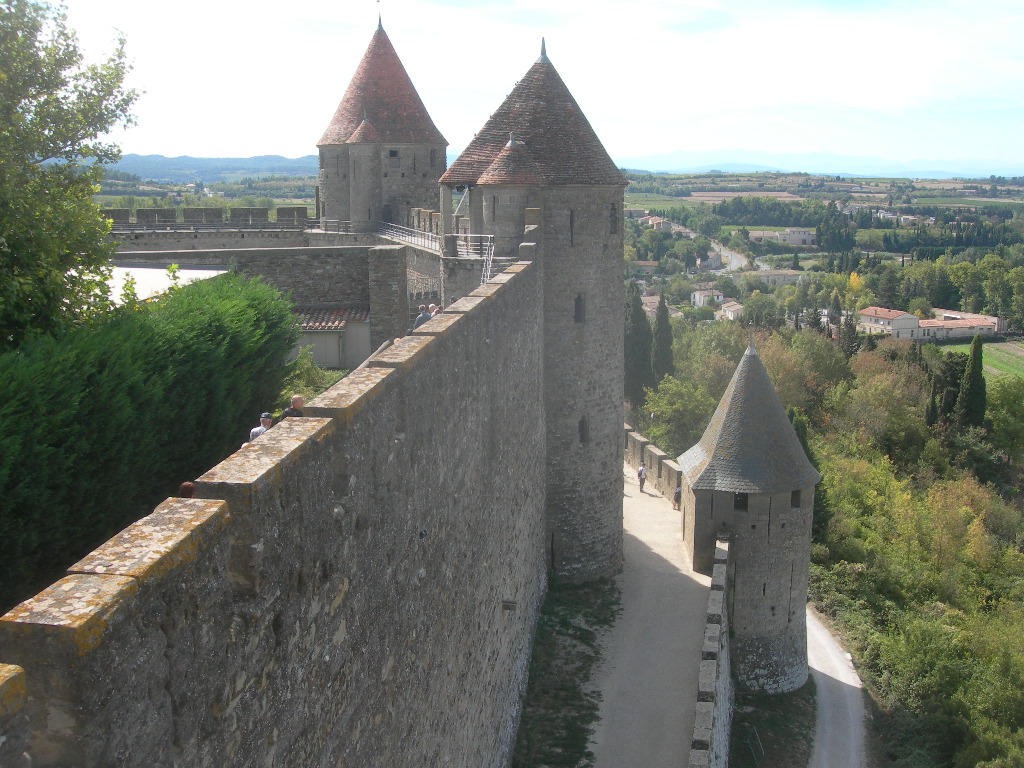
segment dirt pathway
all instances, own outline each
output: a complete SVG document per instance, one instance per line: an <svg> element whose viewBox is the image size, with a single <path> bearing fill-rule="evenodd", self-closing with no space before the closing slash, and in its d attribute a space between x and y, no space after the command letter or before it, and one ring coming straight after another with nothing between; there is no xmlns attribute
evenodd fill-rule
<svg viewBox="0 0 1024 768"><path fill-rule="evenodd" d="M688 558L684 555L679 516L667 500L648 486L641 495L633 469L624 465L624 569L618 581L622 592L622 614L605 639L604 660L594 683L602 695L600 718L591 741L597 768L679 768L687 763L693 724L699 664L689 661L700 657L710 578L691 572Z"/></svg>

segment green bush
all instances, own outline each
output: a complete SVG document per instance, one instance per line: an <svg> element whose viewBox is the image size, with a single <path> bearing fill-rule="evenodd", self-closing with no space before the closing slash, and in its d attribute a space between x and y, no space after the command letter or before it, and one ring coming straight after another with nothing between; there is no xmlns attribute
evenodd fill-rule
<svg viewBox="0 0 1024 768"><path fill-rule="evenodd" d="M194 478L236 449L244 440L257 415L275 402L288 369L286 359L298 336L289 304L272 286L231 273L177 289L156 302L125 308L97 327L70 333L58 339L40 338L0 357L0 566L0 609L5 609L59 577L64 568L129 523L145 515L183 481Z"/></svg>

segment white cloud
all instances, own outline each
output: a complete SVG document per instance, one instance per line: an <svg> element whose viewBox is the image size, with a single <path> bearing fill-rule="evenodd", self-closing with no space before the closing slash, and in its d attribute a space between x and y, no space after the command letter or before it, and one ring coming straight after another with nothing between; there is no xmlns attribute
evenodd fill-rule
<svg viewBox="0 0 1024 768"><path fill-rule="evenodd" d="M132 83L146 91L137 108L139 126L122 135L125 151L194 155L309 154L338 103L383 11L384 25L433 118L455 149L463 147L538 56L541 36L547 37L549 55L613 157L686 149L744 148L771 151L825 151L886 157L993 157L1024 163L1024 146L1016 139L1024 106L1024 59L1017 38L1024 25L1024 5L1014 0L862 1L651 0L640 7L610 0L572 1L360 0L331 4L181 0L169 8L124 0L69 0L69 16L91 50L109 49L114 25L123 30L136 65Z"/></svg>

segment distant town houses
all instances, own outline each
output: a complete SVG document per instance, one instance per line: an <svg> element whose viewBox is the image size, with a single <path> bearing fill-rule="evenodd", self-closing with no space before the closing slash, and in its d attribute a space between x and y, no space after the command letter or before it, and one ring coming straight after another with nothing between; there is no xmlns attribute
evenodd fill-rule
<svg viewBox="0 0 1024 768"><path fill-rule="evenodd" d="M728 300L723 303L719 310L715 312L715 320L738 320L744 308L744 305L734 300Z"/></svg>
<svg viewBox="0 0 1024 768"><path fill-rule="evenodd" d="M653 321L656 317L657 309L660 299L660 295L646 295L641 297L641 301L643 308L649 319ZM680 317L683 313L679 310L671 305L667 305L668 311L670 317Z"/></svg>
<svg viewBox="0 0 1024 768"><path fill-rule="evenodd" d="M720 305L724 300L724 295L721 291L714 289L704 289L702 290L694 290L691 295L691 302L692 306L697 307L710 306L712 303Z"/></svg>
<svg viewBox="0 0 1024 768"><path fill-rule="evenodd" d="M649 227L655 230L672 230L672 225L670 221L662 217L654 216L645 216L639 219L639 223L643 226Z"/></svg>
<svg viewBox="0 0 1024 768"><path fill-rule="evenodd" d="M816 233L815 229L799 228L787 228L783 230L749 230L749 240L759 243L766 240L773 240L784 244L796 246L816 246Z"/></svg>
<svg viewBox="0 0 1024 768"><path fill-rule="evenodd" d="M798 283L802 278L806 277L806 272L790 269L770 269L744 273L743 274L744 279L757 280L761 281L771 287L777 287L783 285L792 285Z"/></svg>
<svg viewBox="0 0 1024 768"><path fill-rule="evenodd" d="M862 333L889 335L893 338L917 341L922 343L953 338L969 338L975 335L994 335L1005 331L1007 322L997 317L935 308L936 319L920 319L915 315L899 310L870 306L859 311L858 331Z"/></svg>

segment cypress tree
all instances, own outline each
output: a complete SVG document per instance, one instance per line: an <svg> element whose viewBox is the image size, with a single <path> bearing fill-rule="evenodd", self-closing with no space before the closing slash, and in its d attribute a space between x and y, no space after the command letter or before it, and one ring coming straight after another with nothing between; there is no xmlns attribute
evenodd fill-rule
<svg viewBox="0 0 1024 768"><path fill-rule="evenodd" d="M961 381L959 395L956 402L955 415L957 424L962 427L983 426L986 404L986 388L982 368L982 344L980 335L975 335L972 342L966 368Z"/></svg>
<svg viewBox="0 0 1024 768"><path fill-rule="evenodd" d="M653 336L652 365L654 381L656 387L666 375L675 373L672 346L672 331L668 307L663 294L661 294L655 318Z"/></svg>
<svg viewBox="0 0 1024 768"><path fill-rule="evenodd" d="M653 388L654 384L651 363L652 333L649 320L643 308L639 288L635 281L629 281L626 290L625 325L624 339L625 347L624 396L634 407L641 407L645 399L644 388Z"/></svg>
<svg viewBox="0 0 1024 768"><path fill-rule="evenodd" d="M851 311L843 320L839 333L840 341L840 350L847 359L851 358L858 351L859 345L855 316Z"/></svg>
<svg viewBox="0 0 1024 768"><path fill-rule="evenodd" d="M929 399L925 411L925 424L930 427L935 425L938 421L938 395L937 378L933 378L931 384L931 389Z"/></svg>

